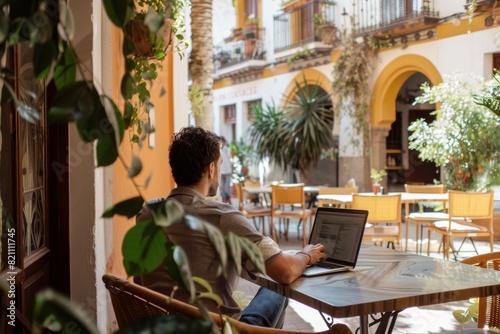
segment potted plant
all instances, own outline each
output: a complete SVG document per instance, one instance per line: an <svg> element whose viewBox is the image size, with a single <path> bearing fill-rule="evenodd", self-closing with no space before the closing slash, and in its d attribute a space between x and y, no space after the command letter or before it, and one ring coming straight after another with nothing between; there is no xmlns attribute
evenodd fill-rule
<svg viewBox="0 0 500 334"><path fill-rule="evenodd" d="M253 154L253 150L251 146L247 145L243 138L240 138L239 141L233 141L228 147L230 151L233 158L233 178L241 182L244 181L249 171L249 164L252 158Z"/></svg>
<svg viewBox="0 0 500 334"><path fill-rule="evenodd" d="M380 183L382 180L383 176L387 175L386 171L383 169L382 169L378 171L374 168L372 168L370 172L370 177L373 181L373 185L372 186L374 194L377 195L380 190Z"/></svg>
<svg viewBox="0 0 500 334"><path fill-rule="evenodd" d="M313 19L315 26L316 37L317 36L326 44L334 44L336 37L336 32L337 30L333 22L328 20L323 13L319 12L314 14Z"/></svg>
<svg viewBox="0 0 500 334"><path fill-rule="evenodd" d="M139 143L142 134L154 130L142 127L149 122L150 96L149 87L151 82L157 78L159 72L162 68L162 64L172 43L173 35L180 41L176 46L177 51L181 51L186 44L182 40L182 33L185 32L184 19L182 11L187 4L186 0L169 0L165 1L155 0L139 0L134 2L134 7L130 19L123 25L124 35L124 41L123 54L126 59L126 72L122 80L122 94L126 101L125 123L133 132L131 137L133 142Z"/></svg>

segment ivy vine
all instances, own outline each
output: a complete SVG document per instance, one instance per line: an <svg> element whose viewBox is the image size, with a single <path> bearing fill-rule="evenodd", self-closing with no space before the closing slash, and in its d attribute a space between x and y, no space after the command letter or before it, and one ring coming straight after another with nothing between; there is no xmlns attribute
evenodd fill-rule
<svg viewBox="0 0 500 334"><path fill-rule="evenodd" d="M363 139L367 141L369 134L369 115L371 96L371 92L369 88L369 79L372 73L374 60L376 56L375 50L370 45L365 38L361 41L355 38L354 34L348 34L344 31L341 42L343 50L335 64L332 72L333 78L333 89L339 97L336 103L334 110L343 110L352 118L355 131L363 135ZM352 137L353 144L359 146L360 144L355 137Z"/></svg>

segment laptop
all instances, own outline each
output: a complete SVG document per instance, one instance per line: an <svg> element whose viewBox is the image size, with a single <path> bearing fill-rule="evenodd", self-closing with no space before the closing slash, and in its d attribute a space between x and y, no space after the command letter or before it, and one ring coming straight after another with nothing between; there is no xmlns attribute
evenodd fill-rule
<svg viewBox="0 0 500 334"><path fill-rule="evenodd" d="M309 240L310 245L320 243L324 245L327 258L307 267L302 276L314 276L350 270L355 267L358 257L363 237L368 211L364 210L345 209L339 208L320 207L317 210L313 226Z"/></svg>

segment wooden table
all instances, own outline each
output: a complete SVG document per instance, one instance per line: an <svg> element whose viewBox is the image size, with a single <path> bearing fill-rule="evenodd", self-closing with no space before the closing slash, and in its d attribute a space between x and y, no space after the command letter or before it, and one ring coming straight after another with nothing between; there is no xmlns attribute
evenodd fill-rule
<svg viewBox="0 0 500 334"><path fill-rule="evenodd" d="M473 297L481 297L500 294L500 272L454 262L363 244L360 253L357 266L353 271L314 277L302 277L289 285L282 285L263 275L258 275L254 282L259 285L298 301L334 318L359 316L361 333L368 333L368 318L370 314L382 313L382 319L376 333L391 332L398 313L408 307L421 306L466 300Z"/></svg>

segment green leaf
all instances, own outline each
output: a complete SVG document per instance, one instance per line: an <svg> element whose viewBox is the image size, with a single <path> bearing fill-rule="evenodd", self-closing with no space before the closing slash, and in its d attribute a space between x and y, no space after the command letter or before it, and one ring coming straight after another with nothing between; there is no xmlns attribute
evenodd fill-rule
<svg viewBox="0 0 500 334"><path fill-rule="evenodd" d="M125 103L124 120L124 125L125 129L128 129L131 125L132 116L134 112L134 109L130 101L126 101Z"/></svg>
<svg viewBox="0 0 500 334"><path fill-rule="evenodd" d="M136 196L138 197L131 198L115 204L109 208L103 213L102 218L112 218L115 214L120 215L126 216L127 218L131 218L135 216L140 210L144 203L144 199L140 196Z"/></svg>
<svg viewBox="0 0 500 334"><path fill-rule="evenodd" d="M226 239L227 241L227 246L228 252L233 260L233 262L236 267L237 273L241 274L242 269L241 260L241 254L242 254L238 236L231 232L227 235Z"/></svg>
<svg viewBox="0 0 500 334"><path fill-rule="evenodd" d="M158 32L161 27L163 26L164 22L164 16L159 14L155 11L153 7L150 7L147 12L145 16L144 23L152 33L154 33Z"/></svg>
<svg viewBox="0 0 500 334"><path fill-rule="evenodd" d="M76 74L77 66L73 51L68 43L63 43L64 50L60 55L54 70L54 81L57 89L61 89L65 86L75 82L76 78Z"/></svg>
<svg viewBox="0 0 500 334"><path fill-rule="evenodd" d="M223 234L219 229L212 225L205 222L197 217L190 215L185 215L184 219L187 225L193 230L198 231L205 234L214 248L219 257L219 259L221 262L223 273L226 274L226 269L228 264L227 257L227 251Z"/></svg>
<svg viewBox="0 0 500 334"><path fill-rule="evenodd" d="M51 40L47 42L42 44L36 44L34 48L33 58L34 74L37 79L40 80L44 79L50 71L52 67L52 64L56 56L56 49Z"/></svg>
<svg viewBox="0 0 500 334"><path fill-rule="evenodd" d="M469 313L463 310L454 310L452 313L452 314L457 321L462 325L470 321L471 317Z"/></svg>
<svg viewBox="0 0 500 334"><path fill-rule="evenodd" d="M115 138L112 134L105 134L97 140L96 151L96 158L98 167L109 166L115 162L119 155L116 143Z"/></svg>
<svg viewBox="0 0 500 334"><path fill-rule="evenodd" d="M63 40L67 41L71 41L74 36L74 21L73 16L67 5L66 1L59 1L59 22L57 27L59 35Z"/></svg>
<svg viewBox="0 0 500 334"><path fill-rule="evenodd" d="M36 24L33 24L33 22L26 22L25 27L29 30L30 42L32 45L39 44L43 44L48 42L52 40L52 35L53 31L52 20L48 16L46 12L39 10L34 15L36 18Z"/></svg>
<svg viewBox="0 0 500 334"><path fill-rule="evenodd" d="M160 201L153 204L147 204L153 214L154 219L156 224L160 226L165 227L170 226L170 225L183 222L184 213L184 209L180 203L174 199L170 199L166 200Z"/></svg>
<svg viewBox="0 0 500 334"><path fill-rule="evenodd" d="M167 240L165 234L161 228L155 225L153 221L147 220L137 224L127 231L124 237L122 247L122 252L125 269L128 276L140 276L150 272L157 268L164 261L166 254L166 244Z"/></svg>
<svg viewBox="0 0 500 334"><path fill-rule="evenodd" d="M32 330L32 334L42 334L44 328L53 330L59 328L76 332L84 334L97 334L98 330L89 316L78 306L70 302L68 298L52 290L48 289L36 294L33 311Z"/></svg>
<svg viewBox="0 0 500 334"><path fill-rule="evenodd" d="M183 288L190 294L190 303L193 303L196 296L196 290L194 284L192 280L192 276L189 265L188 261L187 256L181 247L172 245L167 252L167 269L169 277L173 280Z"/></svg>
<svg viewBox="0 0 500 334"><path fill-rule="evenodd" d="M4 43L5 42L9 32L9 28L10 22L9 17L5 14L4 10L0 11L0 43Z"/></svg>
<svg viewBox="0 0 500 334"><path fill-rule="evenodd" d="M133 88L134 80L130 73L125 73L122 78L121 85L121 93L124 98L124 99L128 100L132 98L133 94Z"/></svg>
<svg viewBox="0 0 500 334"><path fill-rule="evenodd" d="M108 96L102 95L101 98L102 104L104 107L105 113L107 120L112 127L112 133L105 135L111 137L113 134L113 137L108 139L114 143L114 147L106 147L106 151L110 154L109 157L105 154L104 159L98 159L98 166L105 166L110 164L114 162L118 156L118 150L124 135L124 122L121 114L117 107L114 103ZM99 150L97 153L99 154Z"/></svg>
<svg viewBox="0 0 500 334"><path fill-rule="evenodd" d="M36 124L38 123L40 119L40 115L37 109L34 108L26 104L19 102L17 103L16 104L16 108L21 117L27 121L31 123Z"/></svg>
<svg viewBox="0 0 500 334"><path fill-rule="evenodd" d="M103 4L109 19L117 26L123 29L125 28L133 13L134 5L133 0L103 0Z"/></svg>
<svg viewBox="0 0 500 334"><path fill-rule="evenodd" d="M88 118L100 106L96 106L95 102L96 102L95 96L97 93L91 89L87 83L83 81L78 81L65 86L57 92L53 100L48 116L50 121L55 122L72 122L84 118ZM100 104L99 98L96 103Z"/></svg>
<svg viewBox="0 0 500 334"><path fill-rule="evenodd" d="M136 156L134 155L132 158L131 168L129 170L129 178L132 178L138 175L142 170L142 163L140 159Z"/></svg>
<svg viewBox="0 0 500 334"><path fill-rule="evenodd" d="M239 237L239 239L240 245L245 254L249 257L249 259L260 272L264 274L266 273L265 262L262 253L255 243L252 242L248 239Z"/></svg>
<svg viewBox="0 0 500 334"><path fill-rule="evenodd" d="M25 27L26 19L24 18L18 18L11 23L10 32L8 35L8 44L13 45L18 43L21 41L20 34L21 30Z"/></svg>

